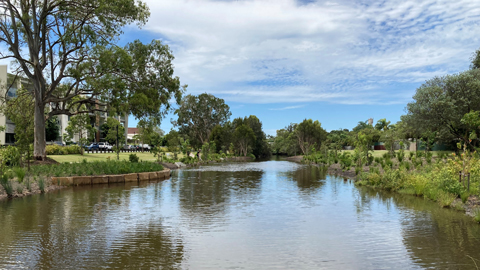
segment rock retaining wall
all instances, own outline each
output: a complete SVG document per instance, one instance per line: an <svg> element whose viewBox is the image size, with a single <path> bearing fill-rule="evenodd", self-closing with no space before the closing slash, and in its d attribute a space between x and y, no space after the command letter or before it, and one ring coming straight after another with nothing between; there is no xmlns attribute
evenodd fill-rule
<svg viewBox="0 0 480 270"><path fill-rule="evenodd" d="M92 185L97 184L134 182L154 180L161 180L170 178L172 172L168 169L164 169L163 171L155 172L136 173L117 175L90 176L83 176L61 177L51 177L51 182L53 185L66 186Z"/></svg>

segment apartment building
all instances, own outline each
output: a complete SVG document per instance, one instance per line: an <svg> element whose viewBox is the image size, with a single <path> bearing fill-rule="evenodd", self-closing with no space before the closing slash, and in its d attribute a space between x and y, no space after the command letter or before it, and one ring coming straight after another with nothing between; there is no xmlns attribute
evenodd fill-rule
<svg viewBox="0 0 480 270"><path fill-rule="evenodd" d="M15 77L14 75L8 73L8 69L7 65L0 65L0 94L2 97L6 95L7 98L12 98L16 96L16 91L23 86L26 89L33 91L33 85L28 78ZM4 115L0 113L0 126L5 126L6 128L4 132L0 132L0 145L11 144L15 143L14 134L15 124ZM108 113L101 112L99 113L90 113L91 124L96 128L95 141L98 142L102 141L100 129L101 125L107 121ZM66 128L70 119L70 116L64 115L57 115L57 122L59 126L59 136L56 141L64 143L64 135L66 132ZM125 128L125 138L127 138L128 132L128 116L115 116ZM73 141L78 142L78 135L75 135Z"/></svg>

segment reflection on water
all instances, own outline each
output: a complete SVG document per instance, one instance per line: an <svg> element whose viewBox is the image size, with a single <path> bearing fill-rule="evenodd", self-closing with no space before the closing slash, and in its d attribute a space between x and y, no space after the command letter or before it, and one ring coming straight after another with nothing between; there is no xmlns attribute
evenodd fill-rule
<svg viewBox="0 0 480 270"><path fill-rule="evenodd" d="M325 175L321 169L283 161L223 164L176 171L169 181L97 187L74 188L44 195L0 202L0 268L85 269L111 268L156 269L221 269L232 268L255 269L273 268L286 269L414 269L418 268L445 269L475 269L475 264L467 255L480 260L480 227L462 214L454 211L442 209L432 202L410 196L403 196L356 187L349 181Z"/></svg>

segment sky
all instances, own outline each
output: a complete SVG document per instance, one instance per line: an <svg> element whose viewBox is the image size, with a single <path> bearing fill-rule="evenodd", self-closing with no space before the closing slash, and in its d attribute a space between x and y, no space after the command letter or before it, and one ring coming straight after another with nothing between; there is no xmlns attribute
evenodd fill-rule
<svg viewBox="0 0 480 270"><path fill-rule="evenodd" d="M262 121L265 132L274 136L276 130L309 118L320 121L327 131L342 128L352 129L358 122L373 118L375 122L382 118L395 122L399 120L416 89L427 79L469 69L471 55L480 47L480 0L381 0L333 0L329 1L311 0L143 0L149 6L151 14L148 23L140 29L134 25L126 27L120 41L121 45L139 38L144 44L156 39L168 45L175 56L175 75L179 77L182 84L188 84L187 94L209 93L221 98L230 106L232 118L255 115ZM162 123L161 128L168 132L172 126L170 122L174 115L169 115ZM130 116L130 127L136 126L136 120Z"/></svg>

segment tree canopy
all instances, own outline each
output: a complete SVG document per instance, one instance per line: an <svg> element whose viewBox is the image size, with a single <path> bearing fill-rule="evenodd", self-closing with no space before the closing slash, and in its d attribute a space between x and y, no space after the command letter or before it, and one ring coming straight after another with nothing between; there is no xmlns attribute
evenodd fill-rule
<svg viewBox="0 0 480 270"><path fill-rule="evenodd" d="M34 156L38 159L45 158L45 119L60 114L73 115L97 111L113 111L119 114L133 114L137 119L152 118L158 123L170 108L169 100L174 97L179 101L183 91L177 77L173 77L172 53L167 46L156 40L147 45L136 41L123 48L117 46L118 37L126 25L136 23L140 26L146 22L150 14L147 5L139 0L18 0L0 2L0 43L9 50L0 51L0 59L16 60L16 73L32 80L35 100L34 111ZM51 107L46 118L44 114L46 103ZM77 109L86 104L86 111ZM71 102L74 97L80 98Z"/></svg>
<svg viewBox="0 0 480 270"><path fill-rule="evenodd" d="M177 120L172 123L179 128L179 132L189 137L192 145L198 147L209 141L210 134L214 127L218 125L224 125L228 120L231 115L229 107L223 100L212 95L204 93L197 96L193 95L188 95L184 97L179 107L175 112L178 116Z"/></svg>

